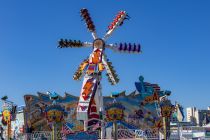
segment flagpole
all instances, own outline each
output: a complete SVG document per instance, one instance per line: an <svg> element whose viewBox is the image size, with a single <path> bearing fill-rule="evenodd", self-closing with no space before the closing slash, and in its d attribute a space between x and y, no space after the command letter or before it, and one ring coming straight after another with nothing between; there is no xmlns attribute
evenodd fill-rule
<svg viewBox="0 0 210 140"><path fill-rule="evenodd" d="M117 135L118 131L117 133L118 130L117 123L116 119L113 123L114 133L114 140L118 140L118 133Z"/></svg>

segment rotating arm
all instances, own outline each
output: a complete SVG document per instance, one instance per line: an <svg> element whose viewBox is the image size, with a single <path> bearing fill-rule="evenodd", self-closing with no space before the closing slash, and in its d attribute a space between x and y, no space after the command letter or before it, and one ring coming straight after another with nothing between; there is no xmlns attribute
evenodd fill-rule
<svg viewBox="0 0 210 140"><path fill-rule="evenodd" d="M129 17L125 11L120 11L116 16L112 23L108 26L108 30L103 39L106 40L107 40L109 36L112 36L110 35L114 32L113 31L117 29L117 27L121 26L123 23L125 19L129 19Z"/></svg>
<svg viewBox="0 0 210 140"><path fill-rule="evenodd" d="M87 47L91 47L92 45L92 43L88 42L82 42L79 40L74 40L60 39L60 42L59 40L58 45L59 43L58 48L74 48Z"/></svg>
<svg viewBox="0 0 210 140"><path fill-rule="evenodd" d="M111 62L108 62L108 61L105 55L103 55L102 58L102 62L107 72L106 76L107 74L109 81L112 85L113 85L117 84L119 81L118 77L115 70L114 70Z"/></svg>
<svg viewBox="0 0 210 140"><path fill-rule="evenodd" d="M85 22L88 30L91 32L94 39L94 40L97 39L97 36L94 23L93 22L87 9L84 8L80 10L80 14L82 18Z"/></svg>
<svg viewBox="0 0 210 140"><path fill-rule="evenodd" d="M84 72L88 65L88 59L87 59L83 60L83 61L79 66L73 77L74 80L80 80L81 78L84 74Z"/></svg>
<svg viewBox="0 0 210 140"><path fill-rule="evenodd" d="M106 48L112 49L113 51L127 53L141 53L142 52L141 49L141 45L139 44L136 45L134 42L134 44L128 43L121 43L117 44L112 44L106 45Z"/></svg>

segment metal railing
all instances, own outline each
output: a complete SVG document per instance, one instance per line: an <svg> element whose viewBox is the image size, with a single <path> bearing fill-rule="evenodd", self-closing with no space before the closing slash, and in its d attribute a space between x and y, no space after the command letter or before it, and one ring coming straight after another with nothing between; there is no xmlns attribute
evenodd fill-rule
<svg viewBox="0 0 210 140"><path fill-rule="evenodd" d="M15 140L51 140L52 138L52 132L50 131L38 131L31 133L27 133L19 134ZM59 138L58 140L60 140Z"/></svg>
<svg viewBox="0 0 210 140"><path fill-rule="evenodd" d="M161 133L157 134L155 134L149 131L145 131L138 129L118 129L118 139L128 139L151 140L158 140L163 138L163 136ZM18 135L16 139L17 140L51 140L52 138L52 132L48 131L37 131L33 133L29 133L19 134ZM180 131L176 130L171 130L170 133L170 140L185 140L192 139L193 137L193 131L181 130ZM62 134L58 134L56 137L56 140L62 140ZM100 131L96 131L98 132L98 139L100 139ZM205 135L204 137L200 137L201 139L205 139L206 140ZM113 134L113 132L110 132L111 135L111 133ZM113 139L113 135L112 136ZM105 137L104 139L106 139ZM108 137L107 138L108 140Z"/></svg>

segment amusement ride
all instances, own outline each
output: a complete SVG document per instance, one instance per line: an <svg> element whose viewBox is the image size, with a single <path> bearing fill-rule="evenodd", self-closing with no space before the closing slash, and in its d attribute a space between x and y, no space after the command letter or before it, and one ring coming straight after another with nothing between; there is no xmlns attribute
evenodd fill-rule
<svg viewBox="0 0 210 140"><path fill-rule="evenodd" d="M141 48L140 44L123 43L107 44L106 43L107 40L118 27L122 25L125 20L130 18L126 12L127 11L120 11L116 16L113 21L108 27L107 31L103 38L98 38L94 24L87 9L84 8L80 10L81 16L87 25L87 29L91 32L93 38L93 42L83 42L75 40L61 39L59 42L59 48L71 48L92 47L93 50L89 57L82 62L79 67L75 73L73 77L74 80L80 80L84 76L83 82L79 99L79 102L77 108L77 120L81 120L84 121L84 131L91 130L96 123L100 120L99 114L104 112L103 103L103 98L101 90L101 85L102 71L106 70L109 81L112 85L118 84L119 80L111 62L107 58L105 54L105 49L108 48L116 52L135 53L141 53Z"/></svg>

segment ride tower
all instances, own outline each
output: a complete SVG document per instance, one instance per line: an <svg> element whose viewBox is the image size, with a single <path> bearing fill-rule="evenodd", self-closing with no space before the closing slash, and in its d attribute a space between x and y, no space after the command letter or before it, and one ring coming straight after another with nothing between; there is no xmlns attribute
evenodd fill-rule
<svg viewBox="0 0 210 140"><path fill-rule="evenodd" d="M104 113L103 102L103 98L101 90L101 83L102 73L105 69L110 83L113 85L118 84L119 80L111 62L107 58L105 54L105 48L108 48L116 52L135 53L141 53L141 48L140 44L123 43L107 44L106 43L107 40L117 28L117 27L121 26L126 19L129 19L129 17L125 11L121 11L117 14L112 23L108 26L108 30L103 38L99 38L97 35L94 23L93 22L87 9L84 8L80 10L81 16L85 22L88 30L92 33L93 42L83 42L75 40L61 39L59 42L59 48L92 47L93 50L89 57L82 62L79 67L75 73L73 77L74 80L80 80L84 76L83 82L82 86L78 105L77 110L77 120L81 120L84 121L84 131L89 130L98 123L99 123L101 119L99 113Z"/></svg>

